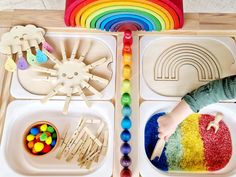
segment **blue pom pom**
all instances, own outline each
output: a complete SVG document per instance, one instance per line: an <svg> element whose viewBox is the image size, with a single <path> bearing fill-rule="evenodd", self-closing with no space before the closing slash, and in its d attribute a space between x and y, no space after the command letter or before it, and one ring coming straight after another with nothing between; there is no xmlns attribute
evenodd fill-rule
<svg viewBox="0 0 236 177"><path fill-rule="evenodd" d="M33 127L32 129L31 127L30 134L31 134L35 136L40 132L38 128L37 127Z"/></svg>
<svg viewBox="0 0 236 177"><path fill-rule="evenodd" d="M51 145L53 148L56 144L56 140L54 139L51 144Z"/></svg>

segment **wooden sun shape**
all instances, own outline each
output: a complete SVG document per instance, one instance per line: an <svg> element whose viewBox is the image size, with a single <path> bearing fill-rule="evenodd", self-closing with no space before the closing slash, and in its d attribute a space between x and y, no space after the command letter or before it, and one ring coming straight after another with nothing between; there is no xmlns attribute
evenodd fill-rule
<svg viewBox="0 0 236 177"><path fill-rule="evenodd" d="M54 55L43 49L43 51L47 56L54 64L53 69L45 67L34 65L33 68L38 71L43 73L47 73L48 75L43 78L48 81L55 82L55 85L49 92L40 102L45 103L51 98L59 93L64 93L66 96L63 112L65 114L67 114L72 95L76 94L82 97L86 104L90 107L90 103L83 89L88 89L92 94L102 98L102 94L94 87L88 82L91 80L99 83L105 86L109 84L109 80L98 76L91 73L91 70L107 62L109 60L105 57L100 59L90 64L86 65L84 61L88 52L92 44L90 40L82 53L77 60L76 58L76 54L79 47L79 40L77 40L75 44L72 52L70 58L67 58L63 41L60 42L61 50L62 60L57 59Z"/></svg>

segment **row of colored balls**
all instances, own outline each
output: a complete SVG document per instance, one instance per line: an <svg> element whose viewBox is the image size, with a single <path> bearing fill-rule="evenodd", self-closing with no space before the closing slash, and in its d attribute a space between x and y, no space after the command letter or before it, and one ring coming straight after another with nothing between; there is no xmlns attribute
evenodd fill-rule
<svg viewBox="0 0 236 177"><path fill-rule="evenodd" d="M24 141L25 143L25 147L27 151L34 155L43 155L48 153L56 146L58 138L58 134L56 128L50 123L41 122L37 123L33 124L35 125L30 126L29 130L26 133Z"/></svg>
<svg viewBox="0 0 236 177"><path fill-rule="evenodd" d="M123 169L120 173L120 177L128 177L132 176L131 170L129 168L132 162L130 157L129 155L131 152L131 147L129 143L127 142L129 142L131 138L131 134L129 130L132 126L132 123L130 118L131 116L132 111L131 106L131 87L132 67L132 45L133 41L132 36L132 32L130 31L125 31L124 33L123 44L122 57L123 67L123 71L122 76L123 74L122 89L122 95L121 99L122 111L122 117L121 126L123 130L120 135L120 137L123 142L123 143L120 148L120 150L123 155L120 160L120 163L123 168Z"/></svg>

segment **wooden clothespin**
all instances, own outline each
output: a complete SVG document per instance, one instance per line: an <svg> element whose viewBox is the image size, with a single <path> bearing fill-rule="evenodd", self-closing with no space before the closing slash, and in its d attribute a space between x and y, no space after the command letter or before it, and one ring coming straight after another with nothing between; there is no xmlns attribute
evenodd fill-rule
<svg viewBox="0 0 236 177"><path fill-rule="evenodd" d="M69 139L68 136L69 138L69 133L68 133L70 125L69 127L68 123L63 131L60 142L60 147L59 145L60 148L56 156L57 159L61 159L61 157L63 153L65 147Z"/></svg>
<svg viewBox="0 0 236 177"><path fill-rule="evenodd" d="M81 129L82 130L85 120L83 118L79 119L79 120L77 124L76 129L71 136L65 148L64 153L66 157L70 149L74 142L74 140L75 142L77 138L80 133Z"/></svg>

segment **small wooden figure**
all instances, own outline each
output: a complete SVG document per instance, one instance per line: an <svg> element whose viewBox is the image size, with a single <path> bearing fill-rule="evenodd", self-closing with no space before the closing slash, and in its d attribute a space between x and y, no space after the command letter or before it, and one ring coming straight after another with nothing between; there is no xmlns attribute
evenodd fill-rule
<svg viewBox="0 0 236 177"><path fill-rule="evenodd" d="M161 155L165 146L165 140L163 139L159 139L156 144L153 152L151 158L151 160L154 160L157 156L159 159Z"/></svg>
<svg viewBox="0 0 236 177"><path fill-rule="evenodd" d="M207 130L208 131L212 128L216 129L215 130L215 132L216 134L219 129L219 122L223 120L223 114L221 113L217 113L215 117L215 120L211 121L208 125Z"/></svg>

